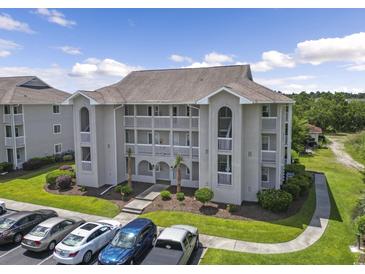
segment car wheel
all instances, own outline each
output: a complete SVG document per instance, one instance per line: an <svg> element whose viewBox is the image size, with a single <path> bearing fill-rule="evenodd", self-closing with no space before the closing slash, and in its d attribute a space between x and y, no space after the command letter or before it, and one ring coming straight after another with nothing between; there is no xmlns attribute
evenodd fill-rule
<svg viewBox="0 0 365 274"><path fill-rule="evenodd" d="M87 251L84 255L83 257L83 261L81 261L85 264L88 264L91 260L92 256L92 252L91 251Z"/></svg>
<svg viewBox="0 0 365 274"><path fill-rule="evenodd" d="M194 249L197 250L199 247L199 237L197 237L197 238Z"/></svg>
<svg viewBox="0 0 365 274"><path fill-rule="evenodd" d="M157 239L157 235L154 235L152 241L151 246L153 246Z"/></svg>
<svg viewBox="0 0 365 274"><path fill-rule="evenodd" d="M130 265L134 265L135 263L134 259L131 259L130 261Z"/></svg>
<svg viewBox="0 0 365 274"><path fill-rule="evenodd" d="M57 244L53 241L49 244L48 249L49 251L53 251L56 245Z"/></svg>
<svg viewBox="0 0 365 274"><path fill-rule="evenodd" d="M17 244L21 242L23 237L24 236L20 233L16 233L18 234L15 234L13 238L13 242Z"/></svg>

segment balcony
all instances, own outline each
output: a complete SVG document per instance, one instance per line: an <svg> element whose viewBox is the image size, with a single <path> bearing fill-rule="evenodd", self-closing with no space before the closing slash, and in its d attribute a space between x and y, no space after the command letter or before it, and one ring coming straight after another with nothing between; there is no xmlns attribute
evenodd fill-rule
<svg viewBox="0 0 365 274"><path fill-rule="evenodd" d="M183 117L173 117L173 128L176 129L186 129L190 128L190 119L189 117L185 117L181 116Z"/></svg>
<svg viewBox="0 0 365 274"><path fill-rule="evenodd" d="M146 155L152 155L153 153L153 148L151 144L137 144L136 146L137 150L136 152L137 154Z"/></svg>
<svg viewBox="0 0 365 274"><path fill-rule="evenodd" d="M5 137L5 146L8 147L13 147L14 145L13 137Z"/></svg>
<svg viewBox="0 0 365 274"><path fill-rule="evenodd" d="M7 124L11 124L12 122L11 114L4 114L3 118L3 122Z"/></svg>
<svg viewBox="0 0 365 274"><path fill-rule="evenodd" d="M19 136L15 138L16 142L16 146L19 147L24 146L25 144L24 136Z"/></svg>
<svg viewBox="0 0 365 274"><path fill-rule="evenodd" d="M18 125L19 124L23 124L23 114L21 113L19 114L14 114L14 124Z"/></svg>
<svg viewBox="0 0 365 274"><path fill-rule="evenodd" d="M139 128L152 128L152 117L148 116L137 116L136 119L136 127Z"/></svg>
<svg viewBox="0 0 365 274"><path fill-rule="evenodd" d="M124 127L134 127L134 117L132 116L125 116L124 119Z"/></svg>
<svg viewBox="0 0 365 274"><path fill-rule="evenodd" d="M82 160L81 165L82 170L86 171L90 171L92 170L92 166L91 161L83 161Z"/></svg>
<svg viewBox="0 0 365 274"><path fill-rule="evenodd" d="M218 172L218 184L223 185L231 185L232 183L231 181L232 173L228 172Z"/></svg>
<svg viewBox="0 0 365 274"><path fill-rule="evenodd" d="M192 147L192 157L195 158L199 158L199 147Z"/></svg>
<svg viewBox="0 0 365 274"><path fill-rule="evenodd" d="M197 129L195 130L199 129L199 117L192 117L192 129Z"/></svg>
<svg viewBox="0 0 365 274"><path fill-rule="evenodd" d="M81 143L90 143L90 132L80 132L80 135Z"/></svg>
<svg viewBox="0 0 365 274"><path fill-rule="evenodd" d="M276 151L264 150L261 151L262 155L262 162L267 163L275 163L276 161Z"/></svg>
<svg viewBox="0 0 365 274"><path fill-rule="evenodd" d="M261 184L261 188L266 189L274 189L275 187L275 183L273 182L268 182L262 181Z"/></svg>
<svg viewBox="0 0 365 274"><path fill-rule="evenodd" d="M167 129L169 129L171 126L171 121L169 116L155 116L154 119L154 128Z"/></svg>
<svg viewBox="0 0 365 274"><path fill-rule="evenodd" d="M228 138L218 137L218 150L231 151L232 149L232 138Z"/></svg>
<svg viewBox="0 0 365 274"><path fill-rule="evenodd" d="M171 146L169 145L155 145L155 155L164 156L170 156L171 154Z"/></svg>
<svg viewBox="0 0 365 274"><path fill-rule="evenodd" d="M175 156L179 154L179 155L186 156L190 156L190 147L186 146L174 146L173 149L173 155Z"/></svg>
<svg viewBox="0 0 365 274"><path fill-rule="evenodd" d="M262 117L262 132L269 133L276 133L276 131L277 117Z"/></svg>

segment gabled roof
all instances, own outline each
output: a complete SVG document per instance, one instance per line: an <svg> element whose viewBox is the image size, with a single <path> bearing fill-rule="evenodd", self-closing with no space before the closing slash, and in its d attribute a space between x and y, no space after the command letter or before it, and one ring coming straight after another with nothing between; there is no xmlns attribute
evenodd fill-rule
<svg viewBox="0 0 365 274"><path fill-rule="evenodd" d="M191 68L137 71L129 73L123 80L115 84L101 88L95 91L82 91L82 95L92 99L99 104L138 104L142 103L161 104L195 104L223 88L230 91L234 94L245 99L244 101L248 103L294 103L291 99L279 93L273 91L254 82L252 78L250 67L249 65L237 65L233 66L225 66L202 68Z"/></svg>
<svg viewBox="0 0 365 274"><path fill-rule="evenodd" d="M309 133L316 134L322 134L322 129L314 125L308 124L309 132Z"/></svg>
<svg viewBox="0 0 365 274"><path fill-rule="evenodd" d="M58 90L50 86L37 77L35 76L20 76L18 77L0 77L0 104L59 104L63 102L70 94L66 92Z"/></svg>

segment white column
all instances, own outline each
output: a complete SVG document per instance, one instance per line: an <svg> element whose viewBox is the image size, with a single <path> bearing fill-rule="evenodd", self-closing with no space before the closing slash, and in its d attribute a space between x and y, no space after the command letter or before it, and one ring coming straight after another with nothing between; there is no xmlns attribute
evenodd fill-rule
<svg viewBox="0 0 365 274"><path fill-rule="evenodd" d="M292 133L292 108L293 104L289 104L288 107L288 129L287 152L287 164L290 164L291 162L291 151Z"/></svg>

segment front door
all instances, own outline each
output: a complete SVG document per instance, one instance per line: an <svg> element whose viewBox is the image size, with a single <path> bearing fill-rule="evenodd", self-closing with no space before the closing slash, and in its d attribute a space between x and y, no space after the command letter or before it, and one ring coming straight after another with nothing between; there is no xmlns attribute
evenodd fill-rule
<svg viewBox="0 0 365 274"><path fill-rule="evenodd" d="M14 149L7 149L7 158L9 163L13 163L14 165L13 150Z"/></svg>

